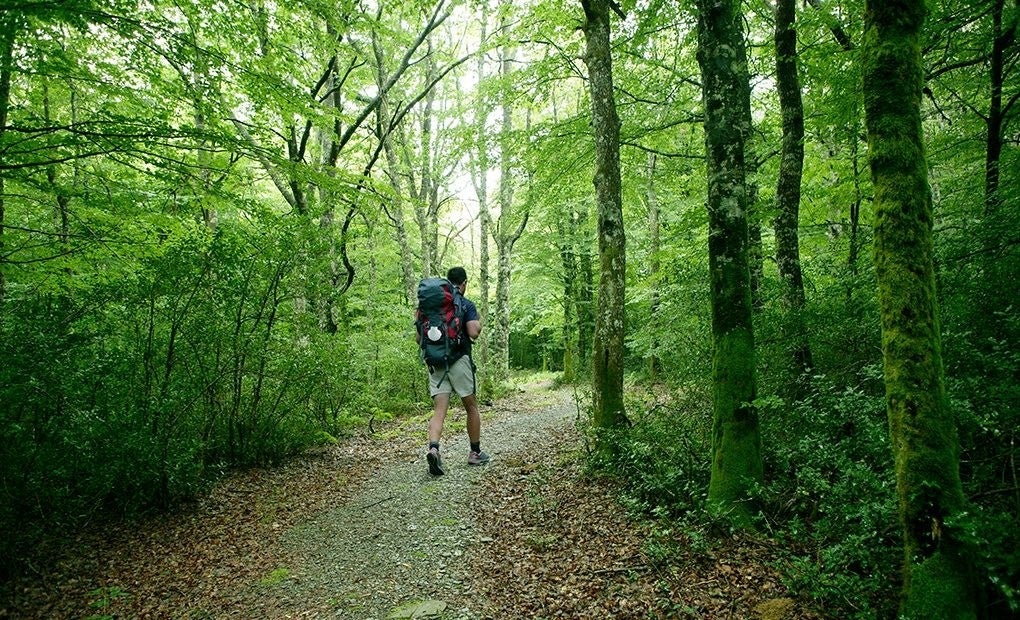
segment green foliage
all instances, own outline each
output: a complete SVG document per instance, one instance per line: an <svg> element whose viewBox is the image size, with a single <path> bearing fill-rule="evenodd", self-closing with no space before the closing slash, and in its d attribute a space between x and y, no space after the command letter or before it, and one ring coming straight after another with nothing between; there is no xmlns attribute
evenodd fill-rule
<svg viewBox="0 0 1020 620"><path fill-rule="evenodd" d="M621 481L624 504L636 513L673 519L704 510L706 504L711 446L709 423L701 413L706 405L699 398L671 399L652 405L650 395L628 404L628 410L640 412L625 433L592 428L590 432L612 433L607 442L615 445L615 451L603 453L595 450L590 455L590 466Z"/></svg>
<svg viewBox="0 0 1020 620"><path fill-rule="evenodd" d="M786 580L793 591L815 600L818 605L841 617L869 618L887 616L895 607L891 585L895 583L901 556L892 462L882 395L855 388L843 388L822 376L812 377L813 390L802 401L788 404L777 398L760 401L765 462L767 484L761 489L765 524L792 549Z"/></svg>
<svg viewBox="0 0 1020 620"><path fill-rule="evenodd" d="M90 607L101 612L106 610L114 604L119 599L131 596L130 593L117 586L105 586L95 589L89 593L93 598ZM100 613L88 616L88 620L105 620L114 618L115 616Z"/></svg>
<svg viewBox="0 0 1020 620"><path fill-rule="evenodd" d="M999 336L982 339L977 336L983 325L968 324L966 331L948 331L944 339L950 376L947 386L959 430L961 475L970 505L967 511L946 522L969 547L979 569L989 609L996 615L1020 614L1020 534L1014 526L1020 516L1020 499L1016 486L1016 429L1020 427L1020 389L1015 378L1020 370L1020 351L1008 343L1016 341L1020 320L1017 309L1010 308L990 318L997 323ZM973 308L952 306L951 310L964 311L967 317Z"/></svg>
<svg viewBox="0 0 1020 620"><path fill-rule="evenodd" d="M337 436L393 410L407 410L415 400L415 377L424 377L411 342L394 339L373 342L369 330L323 333L316 315L304 309L322 293L306 284L318 264L296 259L317 254L311 227L264 213L246 221L222 221L215 235L187 226L144 255L121 257L134 263L130 276L114 279L85 272L67 289L38 294L12 286L19 303L7 305L0 328L0 463L4 558L18 558L32 537L15 538L15 523L36 523L61 530L98 514L112 517L165 506L196 494L225 467L276 462L321 440L322 433ZM370 320L394 321L400 309L379 304ZM355 389L372 383L389 385L385 390ZM349 355L354 346L365 354Z"/></svg>

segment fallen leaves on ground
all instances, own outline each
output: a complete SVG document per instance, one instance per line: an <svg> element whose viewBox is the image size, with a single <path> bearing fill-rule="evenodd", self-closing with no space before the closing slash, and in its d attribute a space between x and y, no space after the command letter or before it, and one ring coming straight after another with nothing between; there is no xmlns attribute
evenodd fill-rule
<svg viewBox="0 0 1020 620"><path fill-rule="evenodd" d="M486 615L491 618L761 618L767 620L821 618L793 599L772 567L776 555L768 545L748 536L734 536L695 546L685 533L673 531L663 524L641 524L629 518L616 500L617 494L610 483L584 474L577 452L577 439L570 430L550 443L511 458L508 466L487 476L473 504L483 544L476 546L469 557L477 591L487 600ZM652 553L648 542L671 551Z"/></svg>

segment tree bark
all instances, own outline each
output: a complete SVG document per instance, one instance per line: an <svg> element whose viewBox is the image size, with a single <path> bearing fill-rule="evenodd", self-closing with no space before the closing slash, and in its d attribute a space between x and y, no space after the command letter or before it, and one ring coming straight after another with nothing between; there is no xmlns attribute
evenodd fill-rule
<svg viewBox="0 0 1020 620"><path fill-rule="evenodd" d="M648 184L646 190L646 197L648 208L649 246L649 280L652 284L650 308L650 316L653 324L651 345L647 361L647 367L650 380L655 381L658 375L660 363L658 352L659 346L658 332L661 328L657 320L660 305L659 280L661 243L660 238L661 229L659 204L655 186L655 176L657 165L657 155L653 153L648 153Z"/></svg>
<svg viewBox="0 0 1020 620"><path fill-rule="evenodd" d="M389 94L381 96L376 113L377 138L382 144L386 164L385 170L396 199L384 209L394 229L401 257L401 272L405 297L410 307L417 307L416 287L417 279L415 274L413 257L404 212L405 191L400 179L400 163L391 139L393 127L389 107ZM385 55L377 35L373 32L373 51L375 60L377 85L381 90L386 82Z"/></svg>
<svg viewBox="0 0 1020 620"><path fill-rule="evenodd" d="M482 322L486 323L490 314L489 299L489 284L490 280L489 265L489 241L491 226L491 217L488 200L488 174L489 166L488 145L486 121L489 111L482 89L476 89L475 113L477 160L473 168L475 172L473 182L478 200L479 220L479 255L478 276L479 284L478 309ZM478 346L480 362L483 368L488 367L490 358L490 330L483 330ZM480 46L484 45L487 37L488 13L488 3L481 4ZM479 53L477 59L477 80L480 85L485 77L485 54Z"/></svg>
<svg viewBox="0 0 1020 620"><path fill-rule="evenodd" d="M512 119L512 107L508 98L505 94L501 106L501 120L500 177L498 195L500 212L496 224L496 241L497 261L495 310L496 325L492 341L492 357L490 361L493 379L500 385L509 380L510 282L511 270L510 257L513 245L519 236L507 230L512 226L514 199L513 170L511 164L510 143L513 126ZM500 48L500 64L499 69L504 88L509 89L511 65L513 60L509 51L505 46Z"/></svg>
<svg viewBox="0 0 1020 620"><path fill-rule="evenodd" d="M749 80L741 14L737 0L698 0L698 60L702 74L708 180L709 258L711 281L713 347L713 441L709 501L714 510L729 514L736 524L748 527L754 510L749 499L750 487L763 479L758 414L753 403L756 397L755 357L748 258L747 196L744 147L751 128Z"/></svg>
<svg viewBox="0 0 1020 620"><path fill-rule="evenodd" d="M946 400L933 261L933 212L924 151L920 109L923 81L920 39L926 12L924 0L866 1L862 60L863 90L875 213L875 261L881 324L887 411L894 455L900 517L904 538L904 566L900 616L908 618L976 618L978 605L973 566L966 546L951 520L966 508L959 473L957 429Z"/></svg>
<svg viewBox="0 0 1020 620"><path fill-rule="evenodd" d="M10 89L13 66L13 51L17 26L14 16L3 12L0 16L0 145L7 128L7 122L10 100ZM5 207L5 186L4 173L0 170L0 257L4 255ZM0 305L5 300L6 284L3 267L0 267Z"/></svg>
<svg viewBox="0 0 1020 620"><path fill-rule="evenodd" d="M595 170L594 181L598 218L598 239L600 274L595 324L593 366L594 395L593 400L595 424L604 429L622 428L627 423L623 394L623 380L625 337L625 276L626 270L625 237L622 212L622 187L620 167L620 123L615 104L611 60L609 0L581 0L585 15L584 31L586 39L584 62L588 70L595 152Z"/></svg>
<svg viewBox="0 0 1020 620"><path fill-rule="evenodd" d="M577 307L578 271L576 251L576 240L575 221L572 208L568 207L559 213L556 219L557 234L562 271L563 323L563 381L568 384L573 383L577 377L577 362L579 355L577 349Z"/></svg>
<svg viewBox="0 0 1020 620"><path fill-rule="evenodd" d="M777 87L781 112L783 133L780 166L776 194L776 217L774 223L776 242L776 256L785 308L785 328L792 373L796 379L813 366L812 357L803 315L805 304L805 297L799 250L799 211L804 153L804 113L798 74L795 19L796 13L796 0L777 0L775 34Z"/></svg>
<svg viewBox="0 0 1020 620"><path fill-rule="evenodd" d="M1015 41L1018 19L1015 10L1008 25L1003 26L1003 17L1005 0L994 0L992 9L993 27L993 43L990 61L990 81L991 93L986 125L985 206L986 215L991 215L996 212L1001 201L998 195L1000 158L1003 144L1002 135L1005 112L1002 99L1003 90L1005 52ZM1017 103L1015 94L1009 105Z"/></svg>

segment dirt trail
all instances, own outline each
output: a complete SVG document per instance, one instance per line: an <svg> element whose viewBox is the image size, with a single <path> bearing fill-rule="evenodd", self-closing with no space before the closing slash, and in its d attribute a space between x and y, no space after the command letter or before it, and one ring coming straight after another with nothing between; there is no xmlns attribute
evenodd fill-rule
<svg viewBox="0 0 1020 620"><path fill-rule="evenodd" d="M546 437L562 433L560 429L570 423L576 410L566 391L535 396L539 406L529 411L515 411L483 424L484 447L492 454L492 463L481 468L466 465L467 437L461 433L443 442L442 452L447 475L430 477L421 453L395 455L392 463L380 467L362 483L347 503L297 525L283 537L283 545L294 558L293 571L266 595L254 597L248 612L254 616L326 617L359 619L399 617L417 612L419 617L443 609L442 618L479 618L478 597L467 584L471 581L465 556L469 545L480 541L476 519L486 515L472 509L472 501L483 478L507 466L502 455L519 452L528 445L541 445Z"/></svg>

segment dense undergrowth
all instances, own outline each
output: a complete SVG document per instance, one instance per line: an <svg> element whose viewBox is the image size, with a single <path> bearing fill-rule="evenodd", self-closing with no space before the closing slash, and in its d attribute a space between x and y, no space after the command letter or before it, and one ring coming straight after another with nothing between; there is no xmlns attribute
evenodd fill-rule
<svg viewBox="0 0 1020 620"><path fill-rule="evenodd" d="M327 300L325 264L310 259L327 251L315 238L315 227L265 212L251 220L223 222L215 234L196 226L178 230L166 243L145 245L145 254L131 256L57 288L10 287L4 313L0 313L0 561L0 578L24 568L27 557L40 545L89 522L126 519L141 513L165 510L197 496L229 469L276 463L315 444L333 441L370 421L420 409L427 398L421 366L409 331L380 339L364 327L372 321L409 325L407 306L398 291L373 296L372 317L356 306L366 302L352 292L341 300ZM355 307L341 309L348 322L333 328L322 323L323 307L341 302Z"/></svg>
<svg viewBox="0 0 1020 620"><path fill-rule="evenodd" d="M765 484L754 490L760 510L756 525L758 535L768 537L785 550L781 569L790 590L814 602L819 613L840 618L891 618L896 616L902 547L880 365L873 362L834 377L817 374L801 378L799 397L761 396L757 403L761 423ZM1015 526L1020 512L1016 483L1015 436L1017 425L1017 353L999 339L975 347L971 337L949 333L946 338L951 375L947 385L959 429L961 469L969 511L948 527L960 528L969 542L982 583L985 615L991 618L1011 618L1020 614L1020 537ZM613 439L618 451L612 455L590 453L594 471L611 474L622 482L624 502L637 514L661 524L658 529L703 532L727 527L706 511L710 455L710 394L696 384L668 387L635 381L629 388L631 429ZM653 540L654 553L669 555L667 546ZM766 371L762 382L768 392L770 377Z"/></svg>

